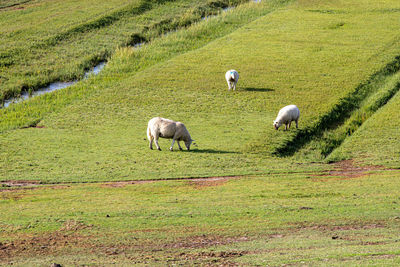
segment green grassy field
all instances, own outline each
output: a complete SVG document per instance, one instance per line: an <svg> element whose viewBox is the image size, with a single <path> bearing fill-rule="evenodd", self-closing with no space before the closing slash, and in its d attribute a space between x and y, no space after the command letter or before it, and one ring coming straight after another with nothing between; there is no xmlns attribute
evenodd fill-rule
<svg viewBox="0 0 400 267"><path fill-rule="evenodd" d="M56 262L65 266L88 265L152 265L162 266L174 264L229 265L279 265L283 264L339 266L364 265L395 265L399 263L400 245L397 234L400 227L398 201L399 179L393 179L397 172L378 172L369 175L351 179L336 176L307 176L303 174L256 176L226 179L179 181L163 181L137 184L111 183L47 186L34 189L2 191L0 203L2 212L0 239L0 258L14 265L44 266Z"/></svg>
<svg viewBox="0 0 400 267"><path fill-rule="evenodd" d="M365 12L360 12L359 7L340 6L338 18L326 20L333 14L310 11L309 7L297 4L268 14L276 6L252 4L198 24L183 32L177 32L157 40L139 50L121 49L115 54L101 76L60 92L0 111L4 114L2 141L2 161L1 176L5 179L28 179L57 182L67 181L120 180L213 176L302 171L315 168L307 165L298 166L292 162L310 160L305 157L282 158L271 155L278 149L296 139L296 134L319 128L321 119L329 115L341 99L353 94L356 87L381 69L397 55L399 47L391 44L396 37L387 33L397 13L383 17L380 24L369 23L381 17L370 4ZM148 151L146 136L147 121L156 115L184 122L196 141L193 153L177 153ZM275 131L271 125L281 106L296 103L301 111L300 131ZM223 73L233 66L241 71L240 91L228 92ZM8 131L5 129L38 123L42 127ZM341 29L331 28L332 21L348 21L348 26ZM161 147L167 148L169 141L161 140ZM311 160L321 160L321 156L315 155ZM203 35L209 38L201 42Z"/></svg>
<svg viewBox="0 0 400 267"><path fill-rule="evenodd" d="M0 19L0 32L2 36L0 43L0 101L19 94L23 91L35 90L52 82L60 80L64 81L82 78L86 70L109 57L117 47L131 45L157 37L168 31L185 27L205 16L221 12L222 8L236 5L244 0L222 0L197 2L192 0L171 1L167 0L103 1L55 1L42 0L34 2L26 1L16 6L12 6L13 1L9 1L11 6L2 8L2 15Z"/></svg>
<svg viewBox="0 0 400 267"><path fill-rule="evenodd" d="M183 1L153 1L148 7L132 16L124 12L145 2L115 1L116 8L111 10L112 1L92 8L90 2L81 7L77 2L66 3L72 13L53 18L62 31L41 25L19 34L52 45L38 47L45 55L44 65L54 61L62 67L65 59L56 59L65 43L70 51L79 51L80 30L104 18L119 14L113 23L85 32L82 47L89 47L88 58L99 52L98 38L106 40L107 46L98 60L108 57L108 63L101 73L62 90L28 100L0 110L0 265L41 266L57 262L64 266L99 265L250 265L395 266L399 264L399 165L400 148L398 129L400 119L396 115L399 99L400 41L399 34L400 2L393 0L323 1L313 0L249 2L222 13L220 5L235 5L241 1L207 2L202 6ZM146 135L147 122L156 115L184 122L196 144L188 151L169 152L170 140L160 139L161 151L149 150ZM298 129L274 131L272 124L280 108L295 103L302 111ZM224 76L227 69L238 69L240 77L236 92L228 91ZM32 23L45 11L44 4L58 6L61 2L38 1L37 14L31 13ZM140 49L127 46L127 38L149 40ZM21 38L11 36L17 31L8 27L8 37L27 51ZM82 64L83 54L73 52L71 66ZM217 14L202 21L202 10ZM4 70L18 72L20 67L9 65ZM52 44L58 33L67 39ZM68 28L61 16L68 16ZM5 1L12 9L15 1ZM15 58L24 58L24 54L16 53Z"/></svg>

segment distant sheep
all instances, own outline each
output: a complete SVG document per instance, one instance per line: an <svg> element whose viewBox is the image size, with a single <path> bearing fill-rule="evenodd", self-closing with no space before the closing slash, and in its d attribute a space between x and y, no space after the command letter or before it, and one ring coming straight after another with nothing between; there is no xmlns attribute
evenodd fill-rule
<svg viewBox="0 0 400 267"><path fill-rule="evenodd" d="M235 70L230 70L226 72L225 77L228 84L228 90L232 90L230 89L236 90L236 85L238 81L239 77L239 75L237 71Z"/></svg>
<svg viewBox="0 0 400 267"><path fill-rule="evenodd" d="M297 106L295 105L289 105L284 107L279 111L279 112L273 124L273 125L277 131L281 125L285 123L285 130L286 130L291 127L290 126L292 121L295 121L296 125L296 128L298 128L298 121L300 116L300 112Z"/></svg>
<svg viewBox="0 0 400 267"><path fill-rule="evenodd" d="M172 143L170 149L172 152L175 141L177 141L179 149L182 150L181 145L180 147L179 141L184 141L187 150L190 150L190 148L192 141L191 137L188 131L183 123L159 117L156 117L151 119L148 123L147 134L148 139L150 142L149 146L151 150L152 148L153 139L155 143L158 150L161 150L158 141L159 137L163 138L172 139Z"/></svg>

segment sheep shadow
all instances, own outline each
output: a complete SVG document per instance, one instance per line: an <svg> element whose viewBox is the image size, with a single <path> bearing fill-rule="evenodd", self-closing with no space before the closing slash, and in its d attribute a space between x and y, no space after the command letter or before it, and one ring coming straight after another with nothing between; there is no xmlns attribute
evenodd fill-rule
<svg viewBox="0 0 400 267"><path fill-rule="evenodd" d="M245 91L254 92L271 92L276 90L269 88L257 88L251 87L247 87L242 89Z"/></svg>
<svg viewBox="0 0 400 267"><path fill-rule="evenodd" d="M201 153L214 154L239 154L239 152L231 151L216 150L212 149L193 149L187 152L197 153Z"/></svg>

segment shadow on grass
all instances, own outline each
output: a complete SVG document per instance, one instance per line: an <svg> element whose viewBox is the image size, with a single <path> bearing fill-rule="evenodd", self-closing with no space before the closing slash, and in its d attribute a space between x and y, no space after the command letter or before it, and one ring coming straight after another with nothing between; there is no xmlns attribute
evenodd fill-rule
<svg viewBox="0 0 400 267"><path fill-rule="evenodd" d="M202 153L217 154L239 154L239 152L231 151L216 150L210 149L194 149L186 152L198 153Z"/></svg>
<svg viewBox="0 0 400 267"><path fill-rule="evenodd" d="M371 75L369 79L359 84L354 91L342 98L332 107L330 111L321 116L315 124L306 129L302 129L297 131L293 138L289 140L275 150L274 154L282 157L291 156L313 140L319 141L321 156L328 157L331 152L342 144L344 140L350 136L374 113L388 102L400 89L400 84L397 84L389 90L373 103L369 106L363 106L364 101L380 90L386 85L384 81L388 77L400 71L400 56L396 56L395 59L380 70ZM365 116L359 117L355 115L352 122L352 116L358 111L364 112ZM345 122L350 122L346 128L340 132L340 128L347 123ZM367 117L366 110L372 113ZM329 137L324 138L324 134ZM326 134L328 131L331 135Z"/></svg>
<svg viewBox="0 0 400 267"><path fill-rule="evenodd" d="M271 92L276 90L269 88L257 88L251 87L247 87L242 89L246 91L261 92Z"/></svg>

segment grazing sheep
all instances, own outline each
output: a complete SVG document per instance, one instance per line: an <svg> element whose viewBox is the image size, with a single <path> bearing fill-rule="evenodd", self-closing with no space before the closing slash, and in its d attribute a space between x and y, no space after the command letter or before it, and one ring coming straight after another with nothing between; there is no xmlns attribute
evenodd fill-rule
<svg viewBox="0 0 400 267"><path fill-rule="evenodd" d="M298 120L300 115L300 111L296 105L288 105L281 109L278 114L273 124L273 125L277 131L282 124L285 124L285 130L286 130L291 127L290 126L292 121L295 121L296 125L296 128L298 128Z"/></svg>
<svg viewBox="0 0 400 267"><path fill-rule="evenodd" d="M190 146L193 140L192 140L190 135L188 131L183 123L159 117L156 117L151 119L148 123L147 134L148 139L150 142L149 146L151 150L152 148L153 139L154 139L157 149L161 151L158 141L159 137L170 139L173 139L170 149L172 152L175 141L177 141L179 149L182 150L181 145L180 147L179 141L184 141L186 146L187 150L190 150Z"/></svg>
<svg viewBox="0 0 400 267"><path fill-rule="evenodd" d="M236 90L236 85L238 81L239 77L239 75L237 71L235 70L230 70L226 72L225 77L228 84L228 90L232 89L233 87L233 90Z"/></svg>

